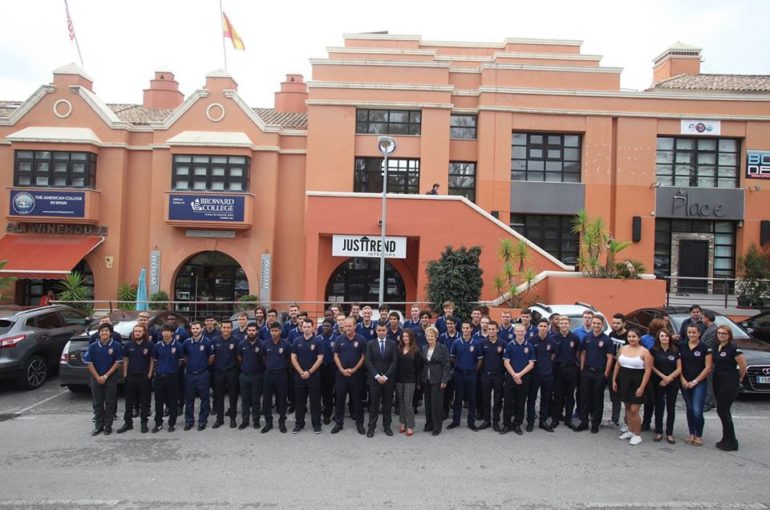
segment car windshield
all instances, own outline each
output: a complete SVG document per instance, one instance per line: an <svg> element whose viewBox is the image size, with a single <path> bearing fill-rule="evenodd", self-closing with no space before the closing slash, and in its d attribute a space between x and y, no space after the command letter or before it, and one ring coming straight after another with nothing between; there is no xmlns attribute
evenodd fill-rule
<svg viewBox="0 0 770 510"><path fill-rule="evenodd" d="M583 327L583 320L582 315L568 315L570 322L570 330L575 332L575 330ZM607 329L607 324L606 319L603 323L602 329L605 330Z"/></svg>
<svg viewBox="0 0 770 510"><path fill-rule="evenodd" d="M4 334L8 332L12 328L15 323L12 321L5 319L0 319L0 334Z"/></svg>
<svg viewBox="0 0 770 510"><path fill-rule="evenodd" d="M727 325L730 328L736 340L748 340L750 339L749 335L728 318L717 314L715 322L717 326ZM675 314L670 316L677 333L681 328L682 323L690 316L683 314Z"/></svg>
<svg viewBox="0 0 770 510"><path fill-rule="evenodd" d="M135 320L128 321L121 321L113 325L113 329L117 332L123 337L130 338L133 328L138 322Z"/></svg>

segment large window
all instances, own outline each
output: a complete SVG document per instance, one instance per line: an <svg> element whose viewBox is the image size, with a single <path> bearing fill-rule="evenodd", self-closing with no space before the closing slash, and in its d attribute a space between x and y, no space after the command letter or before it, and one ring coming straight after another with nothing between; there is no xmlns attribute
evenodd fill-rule
<svg viewBox="0 0 770 510"><path fill-rule="evenodd" d="M96 162L96 155L92 153L82 152L52 151L15 151L14 180L15 186L61 187L70 188L94 188L95 184Z"/></svg>
<svg viewBox="0 0 770 510"><path fill-rule="evenodd" d="M463 196L472 202L475 202L476 177L476 163L472 162L449 162L448 185L448 191L449 195L458 195Z"/></svg>
<svg viewBox="0 0 770 510"><path fill-rule="evenodd" d="M656 276L662 277L671 275L672 233L689 233L712 234L714 239L713 272L714 278L734 278L735 256L735 222L725 221L720 222L670 219L656 219L655 224L656 231L655 238L654 269Z"/></svg>
<svg viewBox="0 0 770 510"><path fill-rule="evenodd" d="M572 232L572 216L564 215L533 215L511 214L510 227L521 234L553 256L565 263L572 265L576 264L579 250L579 240L577 235Z"/></svg>
<svg viewBox="0 0 770 510"><path fill-rule="evenodd" d="M450 117L450 137L453 139L477 139L477 115L453 114Z"/></svg>
<svg viewBox="0 0 770 510"><path fill-rule="evenodd" d="M581 135L573 134L527 133L519 133L513 132L512 139L511 178L515 181L576 182L580 182L581 156Z"/></svg>
<svg viewBox="0 0 770 510"><path fill-rule="evenodd" d="M394 193L419 194L420 166L420 159L408 159L388 158L388 181L387 192ZM381 193L383 189L383 158L356 158L354 176L354 192L362 192Z"/></svg>
<svg viewBox="0 0 770 510"><path fill-rule="evenodd" d="M172 188L177 191L213 191L244 192L248 191L248 185L250 165L250 158L242 156L175 155L173 161Z"/></svg>
<svg viewBox="0 0 770 510"><path fill-rule="evenodd" d="M656 173L657 181L666 186L702 187L735 188L739 185L738 167L739 163L739 144L737 139L715 138L691 138L657 137L657 158Z"/></svg>
<svg viewBox="0 0 770 510"><path fill-rule="evenodd" d="M421 134L421 111L401 110L363 109L357 109L356 114L356 133L361 134L417 135Z"/></svg>

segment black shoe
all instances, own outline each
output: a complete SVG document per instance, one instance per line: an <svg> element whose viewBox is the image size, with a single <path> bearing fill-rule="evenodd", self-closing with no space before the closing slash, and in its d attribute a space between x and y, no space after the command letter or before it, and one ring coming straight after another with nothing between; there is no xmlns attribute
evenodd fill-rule
<svg viewBox="0 0 770 510"><path fill-rule="evenodd" d="M192 429L194 426L194 424L192 423L186 423L183 429L184 431L188 431Z"/></svg>
<svg viewBox="0 0 770 510"><path fill-rule="evenodd" d="M369 438L373 438L375 433L374 429L369 428L371 429L367 430L366 435Z"/></svg>
<svg viewBox="0 0 770 510"><path fill-rule="evenodd" d="M168 417L170 413L170 409L167 407L165 407L164 410L163 415L164 417Z"/></svg>
<svg viewBox="0 0 770 510"><path fill-rule="evenodd" d="M357 424L356 426L358 433L362 435L366 434L366 432L364 426L361 424Z"/></svg>
<svg viewBox="0 0 770 510"><path fill-rule="evenodd" d="M576 427L576 425L571 420L567 420L566 422L565 420L565 426L574 431Z"/></svg>
<svg viewBox="0 0 770 510"><path fill-rule="evenodd" d="M139 408L134 408L133 411L133 417L138 419L140 411Z"/></svg>
<svg viewBox="0 0 770 510"><path fill-rule="evenodd" d="M458 422L451 422L446 428L449 430L456 428L460 425Z"/></svg>
<svg viewBox="0 0 770 510"><path fill-rule="evenodd" d="M102 427L97 427L92 431L91 436L96 436L104 431L104 428Z"/></svg>
<svg viewBox="0 0 770 510"><path fill-rule="evenodd" d="M650 431L650 424L642 424L640 429L642 432L646 431Z"/></svg>
<svg viewBox="0 0 770 510"><path fill-rule="evenodd" d="M477 431L480 429L473 423L469 423L468 426L469 429L473 431Z"/></svg>
<svg viewBox="0 0 770 510"><path fill-rule="evenodd" d="M424 432L431 432L433 429L433 425L431 424L426 424L423 429Z"/></svg>
<svg viewBox="0 0 770 510"><path fill-rule="evenodd" d="M206 429L206 423L200 423L197 428L198 431L202 431Z"/></svg>
<svg viewBox="0 0 770 510"><path fill-rule="evenodd" d="M576 432L581 432L589 429L589 425L587 423L583 422L580 423L580 424L573 429Z"/></svg>
<svg viewBox="0 0 770 510"><path fill-rule="evenodd" d="M152 432L152 433L156 433L162 430L162 424L157 424L153 427Z"/></svg>
<svg viewBox="0 0 770 510"><path fill-rule="evenodd" d="M295 409L295 406L290 404L287 410L287 414L291 414L294 413Z"/></svg>
<svg viewBox="0 0 770 510"><path fill-rule="evenodd" d="M249 426L249 422L244 420L238 428L239 430L243 430L247 428Z"/></svg>
<svg viewBox="0 0 770 510"><path fill-rule="evenodd" d="M343 429L343 425L341 424L337 424L332 428L331 433L332 434L336 434L342 430Z"/></svg>
<svg viewBox="0 0 770 510"><path fill-rule="evenodd" d="M284 420L279 420L279 431L282 433L287 433L287 428Z"/></svg>
<svg viewBox="0 0 770 510"><path fill-rule="evenodd" d="M273 429L273 427L272 423L267 422L269 423L264 424L266 425L261 429L261 433L266 433Z"/></svg>
<svg viewBox="0 0 770 510"><path fill-rule="evenodd" d="M438 430L433 430L431 434L433 435L431 436L437 436L442 432Z"/></svg>
<svg viewBox="0 0 770 510"><path fill-rule="evenodd" d="M491 426L490 422L486 421L476 428L479 430L484 430L491 427Z"/></svg>
<svg viewBox="0 0 770 510"><path fill-rule="evenodd" d="M292 434L296 434L300 432L304 427L302 425L296 424L293 429L292 432Z"/></svg>
<svg viewBox="0 0 770 510"><path fill-rule="evenodd" d="M228 407L228 408L225 413L225 416L231 417L232 415L231 410L232 409Z"/></svg>
<svg viewBox="0 0 770 510"><path fill-rule="evenodd" d="M233 418L231 418L230 423L230 428L235 428L237 427L237 423L235 419Z"/></svg>
<svg viewBox="0 0 770 510"><path fill-rule="evenodd" d="M222 420L216 420L212 427L214 429L216 429L224 425L224 421Z"/></svg>
<svg viewBox="0 0 770 510"><path fill-rule="evenodd" d="M111 426L105 426L104 429L103 433L106 437L107 436L112 434L112 430Z"/></svg>
<svg viewBox="0 0 770 510"><path fill-rule="evenodd" d="M167 429L168 432L170 433L175 431L175 425L169 425Z"/></svg>
<svg viewBox="0 0 770 510"><path fill-rule="evenodd" d="M258 421L254 422L253 427L255 429L259 429L260 427L260 423L261 422Z"/></svg>
<svg viewBox="0 0 770 510"><path fill-rule="evenodd" d="M495 422L492 425L492 427L493 431L498 432L501 430L499 423Z"/></svg>
<svg viewBox="0 0 770 510"><path fill-rule="evenodd" d="M554 431L545 421L541 421L539 424L538 428L539 428L548 432L549 432L553 433Z"/></svg>
<svg viewBox="0 0 770 510"><path fill-rule="evenodd" d="M523 435L523 432L520 426L516 425L514 425L513 428L513 432L518 435Z"/></svg>
<svg viewBox="0 0 770 510"><path fill-rule="evenodd" d="M331 418L329 417L325 417L323 418L323 422L325 425L329 425L331 422Z"/></svg>
<svg viewBox="0 0 770 510"><path fill-rule="evenodd" d="M127 423L125 424L116 430L116 433L119 434L125 433L126 431L134 429L132 428L134 427L130 424Z"/></svg>
<svg viewBox="0 0 770 510"><path fill-rule="evenodd" d="M500 429L499 433L502 435L506 434L511 431L511 429L507 424Z"/></svg>
<svg viewBox="0 0 770 510"><path fill-rule="evenodd" d="M321 434L322 430L320 426L313 428L315 434Z"/></svg>
<svg viewBox="0 0 770 510"><path fill-rule="evenodd" d="M597 434L599 431L599 425L592 425L590 431L593 434Z"/></svg>
<svg viewBox="0 0 770 510"><path fill-rule="evenodd" d="M532 422L528 422L526 426L526 431L528 432L532 432L534 429L534 423Z"/></svg>
<svg viewBox="0 0 770 510"><path fill-rule="evenodd" d="M390 437L393 436L393 432L391 428L389 427L385 427L384 430L385 435Z"/></svg>
<svg viewBox="0 0 770 510"><path fill-rule="evenodd" d="M395 407L393 413L397 416L401 415L400 414L400 409L399 407Z"/></svg>
<svg viewBox="0 0 770 510"><path fill-rule="evenodd" d="M552 419L549 425L552 430L555 430L559 425L559 421L555 420Z"/></svg>
<svg viewBox="0 0 770 510"><path fill-rule="evenodd" d="M185 407L181 405L177 407L177 416L182 416L183 414L184 408Z"/></svg>
<svg viewBox="0 0 770 510"><path fill-rule="evenodd" d="M141 433L147 433L149 430L147 423L142 423L141 426Z"/></svg>

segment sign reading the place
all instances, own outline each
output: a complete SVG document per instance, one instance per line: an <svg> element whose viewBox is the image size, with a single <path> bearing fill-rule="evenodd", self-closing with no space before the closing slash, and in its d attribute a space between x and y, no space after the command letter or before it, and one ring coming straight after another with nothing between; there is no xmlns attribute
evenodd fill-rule
<svg viewBox="0 0 770 510"><path fill-rule="evenodd" d="M192 195L170 194L169 199L169 220L186 221L217 222L244 222L245 197L237 195Z"/></svg>
<svg viewBox="0 0 770 510"><path fill-rule="evenodd" d="M358 257L380 257L382 252L381 243L381 238L378 236L344 235L333 235L333 256ZM396 237L386 236L385 241L385 257L390 258L402 259L406 258L406 237Z"/></svg>
<svg viewBox="0 0 770 510"><path fill-rule="evenodd" d="M721 122L717 120L693 120L683 119L681 122L681 126L680 130L681 134L692 135L717 136L721 134Z"/></svg>
<svg viewBox="0 0 770 510"><path fill-rule="evenodd" d="M10 216L37 216L83 218L85 214L85 192L79 192L25 190L11 190L10 201Z"/></svg>
<svg viewBox="0 0 770 510"><path fill-rule="evenodd" d="M761 179L770 179L770 151L747 150L747 160L746 177L748 178Z"/></svg>
<svg viewBox="0 0 770 510"><path fill-rule="evenodd" d="M656 216L662 218L674 218L702 220L731 220L736 221L743 220L744 212L744 193L742 189L694 188L681 188L664 186L657 189L656 196Z"/></svg>

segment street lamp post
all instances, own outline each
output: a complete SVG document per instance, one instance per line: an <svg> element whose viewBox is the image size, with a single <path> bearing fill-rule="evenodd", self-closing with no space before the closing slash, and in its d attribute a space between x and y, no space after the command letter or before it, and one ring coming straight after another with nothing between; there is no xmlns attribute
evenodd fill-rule
<svg viewBox="0 0 770 510"><path fill-rule="evenodd" d="M386 228L387 198L386 200L388 177L388 158L396 149L396 143L395 139L389 136L378 136L378 148L384 159L383 165L382 210L381 214L380 261L378 299L380 308L384 303L385 279L385 242Z"/></svg>

